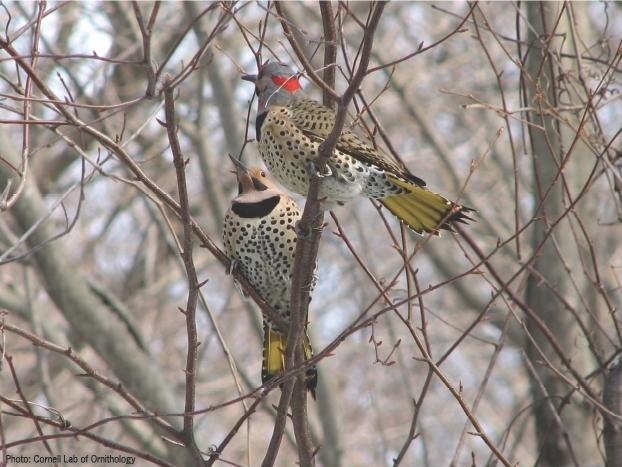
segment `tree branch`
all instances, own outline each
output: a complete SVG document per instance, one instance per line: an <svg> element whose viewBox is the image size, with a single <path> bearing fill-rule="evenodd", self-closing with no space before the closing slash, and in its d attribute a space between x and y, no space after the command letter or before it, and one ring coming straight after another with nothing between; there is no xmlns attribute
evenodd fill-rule
<svg viewBox="0 0 622 467"><path fill-rule="evenodd" d="M303 364L304 360L300 343L303 328L307 318L309 299L309 286L312 282L323 225L324 211L318 197L322 179L317 173L311 180L304 211L298 227L304 233L297 243L292 281L291 316L285 355L286 370ZM335 124L326 140L321 143L315 164L318 172L324 173L327 162L336 147L337 140L344 126L347 108L366 73L369 62L375 32L386 3L379 2L372 6L373 10L364 33L361 57L357 71L344 94L337 99L338 107ZM279 416L276 421L270 446L279 445L286 418L282 409L289 406L289 401L297 379L290 379L285 382L279 405ZM298 439L299 449L299 461L303 467L314 464L308 441ZM298 416L304 419L304 413L299 405ZM304 384L297 384L297 389L304 392ZM302 383L303 373L296 378ZM307 397L305 393L297 396L301 399ZM283 25L285 31L289 25ZM301 450L301 445L308 447ZM277 12L279 7L277 2Z"/></svg>
<svg viewBox="0 0 622 467"><path fill-rule="evenodd" d="M190 215L185 173L186 162L183 158L177 134L177 127L174 103L174 88L170 87L166 82L164 91L166 126L175 168L179 195L180 215L183 228L183 238L181 255L187 275L188 287L188 296L186 308L183 312L186 319L187 343L187 355L185 373L185 396L183 432L184 443L190 451L197 466L203 466L202 457L194 439L194 431L193 414L195 407L195 387L197 352L198 345L196 323L195 319L199 290L199 283L193 259L192 222Z"/></svg>

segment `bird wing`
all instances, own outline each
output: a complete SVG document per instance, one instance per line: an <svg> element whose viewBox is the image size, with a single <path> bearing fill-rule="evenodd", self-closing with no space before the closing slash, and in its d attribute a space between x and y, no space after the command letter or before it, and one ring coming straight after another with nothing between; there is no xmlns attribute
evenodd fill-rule
<svg viewBox="0 0 622 467"><path fill-rule="evenodd" d="M405 169L349 129L343 129L337 141L336 148L340 151L368 164L373 165L396 176L404 178L420 186L426 186L425 181L411 174ZM294 125L304 133L309 138L316 141L324 141L333 129L335 122L335 113L329 108L324 106L318 102L310 99L301 99L290 106L291 112L291 119Z"/></svg>

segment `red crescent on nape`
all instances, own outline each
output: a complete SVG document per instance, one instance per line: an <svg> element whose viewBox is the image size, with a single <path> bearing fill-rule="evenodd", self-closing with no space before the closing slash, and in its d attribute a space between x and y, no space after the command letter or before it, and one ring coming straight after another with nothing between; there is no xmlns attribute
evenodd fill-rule
<svg viewBox="0 0 622 467"><path fill-rule="evenodd" d="M301 88L299 81L295 76L289 77L274 75L272 78L273 83L285 89L290 92L293 92Z"/></svg>

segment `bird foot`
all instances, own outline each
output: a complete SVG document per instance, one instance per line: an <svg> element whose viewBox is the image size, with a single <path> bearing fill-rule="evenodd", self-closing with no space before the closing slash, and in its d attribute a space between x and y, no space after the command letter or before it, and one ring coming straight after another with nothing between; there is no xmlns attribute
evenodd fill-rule
<svg viewBox="0 0 622 467"><path fill-rule="evenodd" d="M309 238L310 236L310 231L307 230L301 226L301 222L297 221L294 226L294 230L298 238L305 240Z"/></svg>
<svg viewBox="0 0 622 467"><path fill-rule="evenodd" d="M303 289L311 294L312 293L317 282L317 275L314 273L309 283L304 286ZM310 299L311 301L311 296Z"/></svg>
<svg viewBox="0 0 622 467"><path fill-rule="evenodd" d="M332 170L329 165L325 165L325 169L323 172L319 171L314 161L310 161L308 169L311 174L319 178L324 178L332 176L333 174Z"/></svg>
<svg viewBox="0 0 622 467"><path fill-rule="evenodd" d="M314 271L312 277L310 285L309 283L309 288L310 292L312 292L316 285L318 281L319 277L317 269L317 264L316 267Z"/></svg>
<svg viewBox="0 0 622 467"><path fill-rule="evenodd" d="M236 268L238 264L238 261L235 259L231 259L230 262L229 268L227 269L227 273L228 275L232 275Z"/></svg>
<svg viewBox="0 0 622 467"><path fill-rule="evenodd" d="M234 278L233 282L235 287L238 291L245 302L250 300L243 288L241 284ZM239 264L239 261L236 259L230 259L230 263L227 269L226 274L231 275L236 271Z"/></svg>
<svg viewBox="0 0 622 467"><path fill-rule="evenodd" d="M242 298L243 302L252 302L251 298L247 295L242 286L237 280L234 280L234 286L240 294L241 298Z"/></svg>

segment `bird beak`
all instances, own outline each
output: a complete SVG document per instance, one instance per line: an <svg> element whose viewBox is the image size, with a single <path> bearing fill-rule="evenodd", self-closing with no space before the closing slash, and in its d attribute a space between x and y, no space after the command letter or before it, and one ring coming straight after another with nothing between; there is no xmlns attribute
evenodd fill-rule
<svg viewBox="0 0 622 467"><path fill-rule="evenodd" d="M247 167L239 160L234 157L230 154L229 153L229 157L233 163L236 169L236 173L240 173L240 172L244 173L249 174L249 171Z"/></svg>
<svg viewBox="0 0 622 467"><path fill-rule="evenodd" d="M242 75L241 79L247 81L254 83L255 83L257 79L257 75L249 74L245 74L247 75Z"/></svg>
<svg viewBox="0 0 622 467"><path fill-rule="evenodd" d="M229 154L229 156L235 167L235 171L236 177L238 181L238 195L240 195L254 191L253 179L251 174L247 167L243 165L240 161Z"/></svg>

